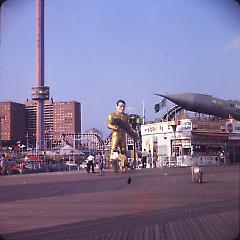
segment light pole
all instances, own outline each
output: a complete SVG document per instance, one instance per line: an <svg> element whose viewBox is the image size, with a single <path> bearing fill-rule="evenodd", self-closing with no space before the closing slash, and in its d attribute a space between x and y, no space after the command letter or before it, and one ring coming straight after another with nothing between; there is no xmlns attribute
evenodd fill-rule
<svg viewBox="0 0 240 240"><path fill-rule="evenodd" d="M141 119L138 115L134 114L131 114L130 117L130 122L132 126L132 127L135 131L139 132L139 130L141 123ZM133 146L134 156L133 165L135 169L136 167L136 138L133 138Z"/></svg>
<svg viewBox="0 0 240 240"><path fill-rule="evenodd" d="M5 117L4 116L0 116L0 149L1 147L1 143L2 137L1 139L2 131L2 119L5 120Z"/></svg>
<svg viewBox="0 0 240 240"><path fill-rule="evenodd" d="M177 159L176 150L177 150L176 145L176 130L178 123L175 119L174 121L171 121L170 124L171 128L172 127L174 135L174 155L175 167L177 163ZM170 162L169 165L170 167ZM173 147L172 148L173 150Z"/></svg>
<svg viewBox="0 0 240 240"><path fill-rule="evenodd" d="M176 150L176 129L177 125L175 123L173 126L172 124L172 128L174 133L174 155L175 167L177 163Z"/></svg>
<svg viewBox="0 0 240 240"><path fill-rule="evenodd" d="M26 143L27 147L27 151L28 150L29 140L29 135L28 130L26 135L27 141L27 145Z"/></svg>

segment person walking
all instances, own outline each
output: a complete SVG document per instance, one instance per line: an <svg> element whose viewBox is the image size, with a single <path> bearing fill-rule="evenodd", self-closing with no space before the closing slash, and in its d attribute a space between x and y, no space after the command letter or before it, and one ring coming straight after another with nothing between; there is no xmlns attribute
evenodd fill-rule
<svg viewBox="0 0 240 240"><path fill-rule="evenodd" d="M5 154L2 154L0 159L0 163L1 175L4 175L8 173L8 160L6 159Z"/></svg>
<svg viewBox="0 0 240 240"><path fill-rule="evenodd" d="M152 150L149 150L147 158L149 167L152 168L153 166L153 157L151 151Z"/></svg>
<svg viewBox="0 0 240 240"><path fill-rule="evenodd" d="M94 171L94 159L95 159L93 154L90 154L87 158L87 172L90 173L90 168L92 171L92 173L96 173Z"/></svg>
<svg viewBox="0 0 240 240"><path fill-rule="evenodd" d="M147 158L148 154L145 148L144 151L142 153L142 159L141 157L142 164L142 168L146 168Z"/></svg>
<svg viewBox="0 0 240 240"><path fill-rule="evenodd" d="M153 155L153 168L156 168L157 164L158 156L156 151L154 148Z"/></svg>
<svg viewBox="0 0 240 240"><path fill-rule="evenodd" d="M99 176L103 176L104 161L104 159L101 152L100 152L98 156L98 160L99 172L100 170Z"/></svg>

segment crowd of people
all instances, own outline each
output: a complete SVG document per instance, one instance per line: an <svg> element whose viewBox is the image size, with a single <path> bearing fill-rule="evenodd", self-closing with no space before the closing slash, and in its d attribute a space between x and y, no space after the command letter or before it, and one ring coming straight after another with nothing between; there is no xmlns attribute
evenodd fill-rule
<svg viewBox="0 0 240 240"><path fill-rule="evenodd" d="M127 158L126 155L120 153L120 151L116 152L116 156L114 156L114 159L106 159L106 155L100 152L95 154L94 153L90 153L87 157L85 161L86 165L86 169L87 173L95 173L97 169L100 176L104 175L104 169L113 169L114 172L120 172L125 173L130 170L131 171L135 169L146 168L156 168L157 166L158 156L156 151L151 152L151 150L148 151L147 152L145 148L142 152L137 152L135 156L135 160L134 158Z"/></svg>
<svg viewBox="0 0 240 240"><path fill-rule="evenodd" d="M116 172L125 172L131 170L148 167L152 168L156 168L157 159L157 155L155 150L152 155L151 150L147 152L145 149L141 153L140 151L136 152L135 159L128 154L126 155L120 153L120 151L116 154L116 158L112 160L108 158L104 152L96 152L90 151L88 155L85 155L85 157L77 158L72 162L76 163L68 167L63 168L63 165L68 163L68 157L66 158L55 160L53 159L49 160L47 156L38 159L41 160L41 165L44 165L45 167L49 171L66 171L85 168L88 173L93 173L98 172L101 177L104 173L104 169L112 169ZM28 157L26 161L26 156L22 155L14 158L11 158L9 154L2 153L0 156L0 175L7 175L19 173L21 174L26 173L34 173L34 171L23 171L24 164L29 166L31 162ZM34 163L38 167L38 161L35 160ZM41 172L37 168L35 172ZM56 164L61 165L61 167L57 167ZM17 164L22 166L16 167ZM56 166L54 170L52 166ZM16 171L17 168L20 171ZM48 165L48 168L45 166Z"/></svg>

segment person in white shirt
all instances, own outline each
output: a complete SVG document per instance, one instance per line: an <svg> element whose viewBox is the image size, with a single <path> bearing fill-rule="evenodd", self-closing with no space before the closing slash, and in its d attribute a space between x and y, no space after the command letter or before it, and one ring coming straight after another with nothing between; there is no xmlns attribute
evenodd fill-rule
<svg viewBox="0 0 240 240"><path fill-rule="evenodd" d="M91 169L93 174L94 172L94 157L91 153L87 158L87 171L89 174L90 171L90 167Z"/></svg>
<svg viewBox="0 0 240 240"><path fill-rule="evenodd" d="M144 151L142 153L142 159L141 157L142 164L142 168L146 168L146 166L148 154L145 148Z"/></svg>

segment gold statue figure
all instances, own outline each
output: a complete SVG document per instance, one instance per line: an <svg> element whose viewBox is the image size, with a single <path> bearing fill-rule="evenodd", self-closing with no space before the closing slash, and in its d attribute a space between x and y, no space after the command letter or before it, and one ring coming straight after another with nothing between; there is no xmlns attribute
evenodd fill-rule
<svg viewBox="0 0 240 240"><path fill-rule="evenodd" d="M116 112L109 114L108 119L108 128L112 130L111 150L110 155L110 159L111 161L116 159L117 157L121 162L121 167L124 167L126 160L126 133L130 135L131 137L136 138L136 135L129 122L129 118L127 114L125 112L125 101L121 100L118 100L116 104ZM119 156L118 154L118 149L120 152Z"/></svg>

